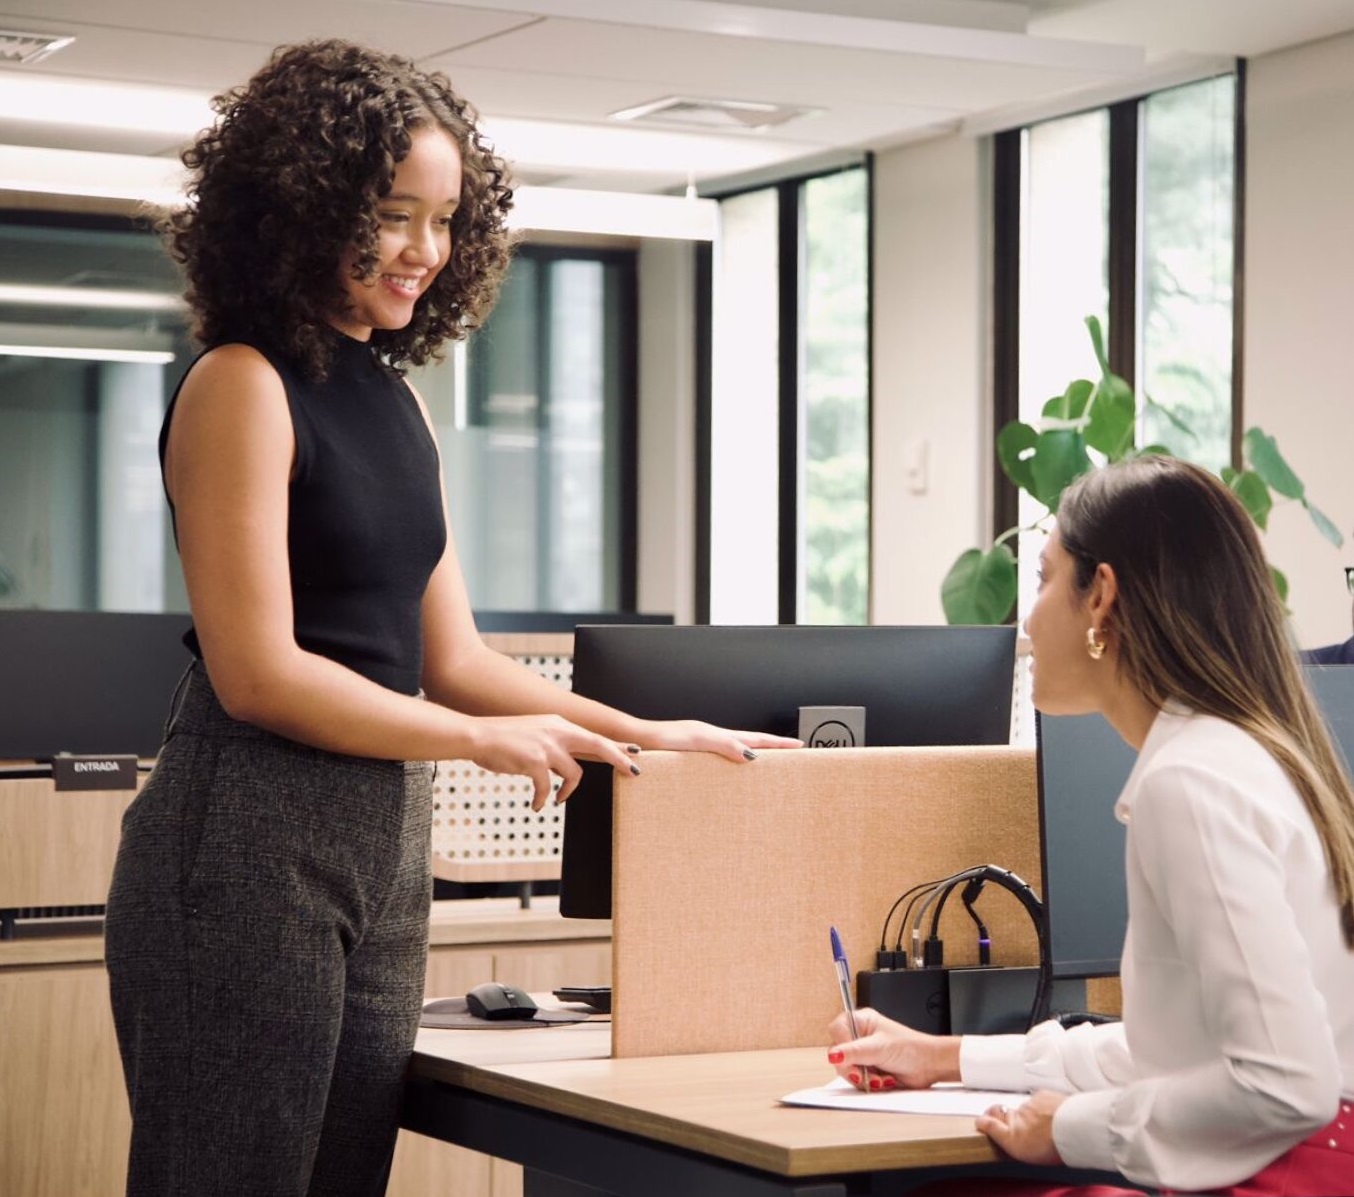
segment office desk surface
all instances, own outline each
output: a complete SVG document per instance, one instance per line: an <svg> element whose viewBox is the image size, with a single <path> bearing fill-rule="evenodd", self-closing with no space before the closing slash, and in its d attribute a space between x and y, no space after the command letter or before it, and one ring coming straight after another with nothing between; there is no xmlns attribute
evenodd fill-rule
<svg viewBox="0 0 1354 1197"><path fill-rule="evenodd" d="M412 1067L412 1079L438 1082L785 1177L797 1177L990 1163L1000 1158L969 1117L863 1113L787 1107L777 1101L785 1093L830 1081L825 1047L611 1060L609 1023L587 1023L564 1027L508 1031L420 1031Z"/></svg>

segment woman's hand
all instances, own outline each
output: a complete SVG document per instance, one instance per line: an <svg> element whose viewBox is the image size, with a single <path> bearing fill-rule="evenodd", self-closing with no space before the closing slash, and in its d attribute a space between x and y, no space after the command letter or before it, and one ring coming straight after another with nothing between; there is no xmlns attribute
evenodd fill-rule
<svg viewBox="0 0 1354 1197"><path fill-rule="evenodd" d="M562 778L555 801L564 802L577 786L582 775L579 759L600 761L637 775L641 772L631 755L638 750L636 746L624 746L555 715L481 717L473 721L471 761L490 772L526 776L533 784L532 810L539 811L545 806L554 789L551 772Z"/></svg>
<svg viewBox="0 0 1354 1197"><path fill-rule="evenodd" d="M736 761L756 759L756 749L803 748L803 742L797 739L756 732L726 729L697 720L673 720L667 721L641 720L636 729L636 743L647 749L705 751Z"/></svg>
<svg viewBox="0 0 1354 1197"><path fill-rule="evenodd" d="M830 1026L834 1046L827 1056L839 1073L859 1088L927 1088L938 1081L959 1081L959 1037L932 1035L914 1030L868 1008L854 1011L854 1022L860 1037L853 1039L845 1014L839 1015Z"/></svg>
<svg viewBox="0 0 1354 1197"><path fill-rule="evenodd" d="M1019 1161L1032 1164L1057 1165L1063 1164L1053 1140L1053 1120L1055 1112L1066 1099L1066 1095L1037 1090L1026 1102L1012 1109L1002 1106L992 1107L976 1120L976 1129L985 1134L1006 1154Z"/></svg>

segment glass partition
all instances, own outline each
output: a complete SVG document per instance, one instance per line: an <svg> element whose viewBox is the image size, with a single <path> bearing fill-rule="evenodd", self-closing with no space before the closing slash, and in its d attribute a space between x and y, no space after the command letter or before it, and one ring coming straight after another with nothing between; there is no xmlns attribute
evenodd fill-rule
<svg viewBox="0 0 1354 1197"><path fill-rule="evenodd" d="M156 441L165 403L191 356L176 272L154 236L121 220L87 219L60 225L27 213L0 214L0 527L0 607L143 612L187 610L160 485Z"/></svg>
<svg viewBox="0 0 1354 1197"><path fill-rule="evenodd" d="M178 273L155 234L129 220L64 213L0 212L0 608L137 612L184 612L187 602L160 479L156 441L167 401L194 355ZM473 603L480 610L603 611L634 607L635 253L521 247L495 312L483 329L439 364L410 373L438 424L451 509Z"/></svg>

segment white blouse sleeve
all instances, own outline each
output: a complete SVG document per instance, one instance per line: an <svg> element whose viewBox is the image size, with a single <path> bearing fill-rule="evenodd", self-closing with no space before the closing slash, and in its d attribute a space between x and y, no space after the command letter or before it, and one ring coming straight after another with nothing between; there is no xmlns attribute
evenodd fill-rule
<svg viewBox="0 0 1354 1197"><path fill-rule="evenodd" d="M1121 1023L1084 1024L1067 1031L1054 1020L1037 1025L1024 1035L964 1036L959 1050L962 1082L970 1088L1021 1091L1044 1089L1065 1093L1102 1089L1126 1084L1134 1074Z"/></svg>
<svg viewBox="0 0 1354 1197"><path fill-rule="evenodd" d="M1068 1165L1116 1169L1133 1180L1186 1189L1206 1189L1248 1177L1333 1117L1339 1101L1341 1078L1334 1039L1305 943L1287 895L1282 851L1295 828L1246 799L1238 784L1203 767L1177 765L1145 775L1133 809L1130 838L1136 864L1188 971L1181 979L1194 987L1217 1059L1188 1069L1133 1081L1114 1091L1071 1097L1054 1116L1054 1141ZM1171 1002L1171 993L1146 995L1150 1004Z"/></svg>

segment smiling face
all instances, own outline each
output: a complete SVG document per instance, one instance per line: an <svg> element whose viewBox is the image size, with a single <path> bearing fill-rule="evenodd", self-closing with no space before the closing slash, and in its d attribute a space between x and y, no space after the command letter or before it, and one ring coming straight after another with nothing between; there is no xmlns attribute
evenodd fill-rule
<svg viewBox="0 0 1354 1197"><path fill-rule="evenodd" d="M452 220L461 195L462 165L460 152L454 139L440 127L421 127L412 134L409 153L396 167L390 192L378 203L377 263L372 274L365 279L352 278L350 260L341 268L341 287L346 307L329 322L341 332L358 340L369 340L374 329L397 329L405 327L413 317L415 304L450 259L452 247Z"/></svg>
<svg viewBox="0 0 1354 1197"><path fill-rule="evenodd" d="M1076 560L1064 548L1055 527L1041 553L1038 595L1024 626L1031 642L1032 657L1033 703L1041 713L1053 715L1082 714L1102 709L1101 689L1109 671L1110 659L1092 660L1087 651L1087 628L1098 624L1089 597L1076 588Z"/></svg>

